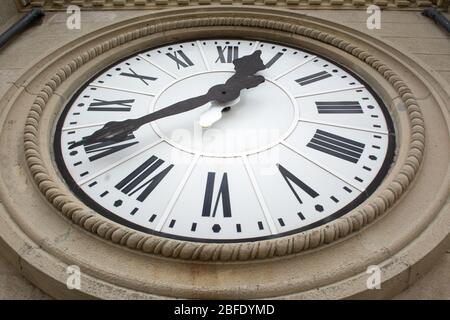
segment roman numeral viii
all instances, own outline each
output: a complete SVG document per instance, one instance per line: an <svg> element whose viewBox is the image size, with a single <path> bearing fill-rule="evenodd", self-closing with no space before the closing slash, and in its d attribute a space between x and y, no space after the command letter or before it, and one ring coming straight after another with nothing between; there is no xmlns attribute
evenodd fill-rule
<svg viewBox="0 0 450 320"><path fill-rule="evenodd" d="M131 196L142 189L143 189L137 198L138 201L143 202L159 184L174 166L173 164L168 166L157 174L153 175L158 168L163 165L165 161L155 156L152 156L127 176L115 186L116 188L129 196ZM145 181L148 177L149 179Z"/></svg>
<svg viewBox="0 0 450 320"><path fill-rule="evenodd" d="M331 77L332 75L325 71L323 71L303 77L295 80L299 85L303 86Z"/></svg>
<svg viewBox="0 0 450 320"><path fill-rule="evenodd" d="M315 198L320 195L315 190L310 187L280 164L277 164L279 171L283 177L296 198L301 205L303 203L300 197L294 188L293 185L294 184L296 185L312 198Z"/></svg>
<svg viewBox="0 0 450 320"><path fill-rule="evenodd" d="M319 101L315 103L319 114L358 114L363 113L360 103L357 101Z"/></svg>
<svg viewBox="0 0 450 320"><path fill-rule="evenodd" d="M222 203L222 208L224 217L231 217L231 209L230 196L228 182L227 173L224 173L217 193L213 211L211 213L214 191L214 185L216 173L214 172L209 172L207 178L204 200L203 205L202 216L207 217L215 217L220 199Z"/></svg>
<svg viewBox="0 0 450 320"><path fill-rule="evenodd" d="M357 163L363 152L365 145L362 143L346 138L318 129L317 129L315 134L307 146L314 149L353 163Z"/></svg>
<svg viewBox="0 0 450 320"><path fill-rule="evenodd" d="M135 101L135 99L119 100L110 100L112 101L97 99L93 99L94 103L93 101L89 106L87 110L90 111L110 111L129 112L131 109L132 105Z"/></svg>
<svg viewBox="0 0 450 320"><path fill-rule="evenodd" d="M215 47L217 48L218 57L215 62L216 63L220 62L223 63L232 63L235 59L239 58L239 47L237 46L226 46L224 47L220 46Z"/></svg>
<svg viewBox="0 0 450 320"><path fill-rule="evenodd" d="M166 55L174 61L176 62L177 68L178 69L180 69L180 67L185 68L189 67L194 65L194 64L182 50L178 50L173 53L166 53Z"/></svg>
<svg viewBox="0 0 450 320"><path fill-rule="evenodd" d="M88 158L91 162L100 159L104 157L122 150L132 146L138 143L138 141L129 141L135 139L135 137L132 133L123 140L119 142L109 141L90 144L84 145L85 152L88 154L94 154Z"/></svg>

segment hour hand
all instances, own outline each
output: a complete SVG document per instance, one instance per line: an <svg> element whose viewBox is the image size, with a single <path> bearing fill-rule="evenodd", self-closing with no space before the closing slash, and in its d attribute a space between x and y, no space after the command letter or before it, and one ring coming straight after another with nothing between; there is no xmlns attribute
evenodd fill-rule
<svg viewBox="0 0 450 320"><path fill-rule="evenodd" d="M100 141L106 141L119 142L125 140L128 135L132 133L140 127L133 119L130 119L122 121L112 121L107 123L100 129L95 132L89 136L85 137L81 140L70 145L68 149L72 149L77 147L83 145L91 144Z"/></svg>
<svg viewBox="0 0 450 320"><path fill-rule="evenodd" d="M233 63L235 66L236 75L253 75L262 70L267 69L261 58L261 50L257 50L251 54L234 60Z"/></svg>

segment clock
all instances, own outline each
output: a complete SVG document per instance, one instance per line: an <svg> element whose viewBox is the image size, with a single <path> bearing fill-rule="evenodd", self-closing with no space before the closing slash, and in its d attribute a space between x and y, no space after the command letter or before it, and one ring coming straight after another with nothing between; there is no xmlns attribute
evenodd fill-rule
<svg viewBox="0 0 450 320"><path fill-rule="evenodd" d="M143 232L192 241L240 242L274 238L314 228L346 214L370 196L383 179L392 164L395 145L394 127L389 112L375 91L357 75L333 61L302 48L253 39L235 39L211 38L171 43L137 53L109 66L91 79L76 93L64 108L56 126L54 144L56 161L65 180L76 196L95 211L116 222ZM108 122L139 118L181 101L205 94L211 87L223 83L234 74L237 59L258 53L266 69L257 73L265 77L265 83L242 91L238 100L219 104L213 100L195 109L153 121L117 140L97 140L73 148L72 144L89 136ZM219 118L206 126L201 123L215 111L219 112Z"/></svg>
<svg viewBox="0 0 450 320"><path fill-rule="evenodd" d="M0 251L20 268L24 275L53 296L60 298L214 298L218 299L289 298L385 298L399 293L424 274L447 247L450 231L449 189L450 127L446 102L450 100L448 92L426 67L399 50L364 33L292 11L252 6L201 6L157 11L97 30L59 48L24 73L0 101ZM367 285L369 266L380 268L381 290L370 290ZM79 267L81 288L69 290L66 285L72 267Z"/></svg>

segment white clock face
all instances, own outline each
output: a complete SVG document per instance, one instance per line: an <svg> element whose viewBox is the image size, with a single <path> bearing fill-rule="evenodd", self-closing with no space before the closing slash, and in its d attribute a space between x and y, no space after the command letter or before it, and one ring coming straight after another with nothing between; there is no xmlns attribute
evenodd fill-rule
<svg viewBox="0 0 450 320"><path fill-rule="evenodd" d="M110 219L134 229L163 236L194 241L232 242L251 241L281 236L313 228L344 215L365 200L381 182L392 163L395 137L392 122L384 105L361 79L329 60L303 50L266 42L247 40L213 39L176 43L131 56L100 73L78 92L66 106L57 125L55 135L55 157L63 177L76 196L94 210ZM107 122L138 118L183 100L205 94L212 86L223 83L234 74L233 60L250 54L259 49L267 69L257 73L265 77L265 82L253 88L242 90L239 100L231 102L219 120L206 127L200 125L201 120L217 109L217 103L209 103L191 111L164 118L145 125L120 142L100 142L69 149L70 145L100 129Z"/></svg>

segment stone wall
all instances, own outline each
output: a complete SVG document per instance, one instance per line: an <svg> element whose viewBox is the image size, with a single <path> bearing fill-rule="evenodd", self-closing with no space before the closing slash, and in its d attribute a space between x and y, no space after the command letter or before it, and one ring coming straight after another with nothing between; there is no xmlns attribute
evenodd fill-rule
<svg viewBox="0 0 450 320"><path fill-rule="evenodd" d="M4 0L0 2L0 26L6 23L6 21L16 13L17 13L17 9L14 0Z"/></svg>
<svg viewBox="0 0 450 320"><path fill-rule="evenodd" d="M169 7L200 5L267 5L276 7L294 9L359 9L364 10L370 5L374 4L384 9L405 10L421 10L432 5L448 10L449 4L449 0L26 0L30 3L24 7L22 4L23 0L16 0L19 5L25 10L34 6L43 7L48 10L63 10L70 4L77 5L86 10L99 10L104 9L108 10L115 9L159 9Z"/></svg>

